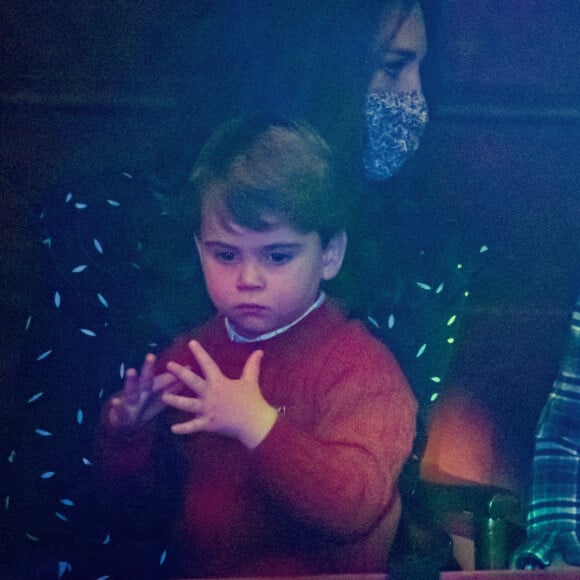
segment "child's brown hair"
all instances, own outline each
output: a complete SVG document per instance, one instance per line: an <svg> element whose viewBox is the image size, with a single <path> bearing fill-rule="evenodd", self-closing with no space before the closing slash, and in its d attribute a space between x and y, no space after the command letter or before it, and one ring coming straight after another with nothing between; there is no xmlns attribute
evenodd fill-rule
<svg viewBox="0 0 580 580"><path fill-rule="evenodd" d="M194 167L184 203L190 206L195 235L200 235L202 208L210 204L221 213L223 219L256 231L265 231L280 224L287 225L302 233L318 232L324 247L332 237L344 229L343 201L330 148L314 130L305 124L285 120L244 117L231 120L219 126L202 149Z"/></svg>

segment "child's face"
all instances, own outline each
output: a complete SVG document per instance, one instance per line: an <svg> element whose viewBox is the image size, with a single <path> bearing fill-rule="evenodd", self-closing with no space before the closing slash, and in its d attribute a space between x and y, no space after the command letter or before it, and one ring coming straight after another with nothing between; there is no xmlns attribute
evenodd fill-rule
<svg viewBox="0 0 580 580"><path fill-rule="evenodd" d="M332 241L323 251L318 233L300 234L287 225L274 226L271 230L264 232L250 230L231 222L222 223L214 210L204 208L200 239L196 239L207 288L211 299L218 311L227 317L238 333L247 338L252 338L284 326L294 321L316 300L321 280L334 278L340 268L344 251L337 253Z"/></svg>

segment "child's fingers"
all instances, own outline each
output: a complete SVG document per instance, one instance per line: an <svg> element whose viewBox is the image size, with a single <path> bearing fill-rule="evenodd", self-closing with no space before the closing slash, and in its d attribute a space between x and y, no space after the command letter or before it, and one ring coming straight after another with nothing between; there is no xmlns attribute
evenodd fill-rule
<svg viewBox="0 0 580 580"><path fill-rule="evenodd" d="M188 368L173 362L169 362L167 365L167 370L176 377L191 390L198 395L203 395L207 390L204 379L193 372Z"/></svg>
<svg viewBox="0 0 580 580"><path fill-rule="evenodd" d="M174 434L179 435L185 435L194 433L202 431L210 431L209 427L208 429L209 422L208 418L204 417L199 417L186 422L172 425L171 430Z"/></svg>
<svg viewBox="0 0 580 580"><path fill-rule="evenodd" d="M140 386L142 390L150 390L153 380L155 363L156 359L155 355L151 354L147 354L144 361L141 371L139 379Z"/></svg>
<svg viewBox="0 0 580 580"><path fill-rule="evenodd" d="M180 380L175 380L175 382L165 388L164 393L173 394L179 394L183 389L183 384Z"/></svg>
<svg viewBox="0 0 580 580"><path fill-rule="evenodd" d="M204 376L210 379L218 375L222 375L221 370L209 354L208 354L198 341L192 340L188 344L190 350L197 361Z"/></svg>
<svg viewBox="0 0 580 580"><path fill-rule="evenodd" d="M251 353L246 361L242 373L241 379L254 382L259 383L260 370L261 364L264 354L263 350L256 350Z"/></svg>
<svg viewBox="0 0 580 580"><path fill-rule="evenodd" d="M199 399L190 397L181 396L170 393L164 393L161 398L165 404L174 408L194 414L199 413L202 409L202 404Z"/></svg>
<svg viewBox="0 0 580 580"><path fill-rule="evenodd" d="M111 400L111 404L110 409L108 415L108 419L111 425L115 427L123 427L131 422L131 415L126 407L123 403L121 399L116 398Z"/></svg>
<svg viewBox="0 0 580 580"><path fill-rule="evenodd" d="M126 403L130 405L136 405L139 401L140 396L139 383L139 378L135 369L131 368L126 371L124 386L123 391L123 397Z"/></svg>
<svg viewBox="0 0 580 580"><path fill-rule="evenodd" d="M180 384L179 379L174 375L168 372L160 374L154 377L153 381L152 392L156 393L170 389L174 386Z"/></svg>

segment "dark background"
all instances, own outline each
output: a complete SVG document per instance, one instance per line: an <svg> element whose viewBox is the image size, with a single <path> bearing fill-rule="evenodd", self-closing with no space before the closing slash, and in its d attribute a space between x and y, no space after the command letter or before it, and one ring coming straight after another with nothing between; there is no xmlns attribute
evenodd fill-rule
<svg viewBox="0 0 580 580"><path fill-rule="evenodd" d="M460 339L462 343L454 374L458 383L479 398L495 418L502 450L514 476L514 484L525 494L530 473L533 430L557 369L578 279L579 217L578 163L580 90L577 34L580 3L549 0L440 0L436 32L431 48L438 65L432 96L431 123L416 163L424 179L440 197L440 203L477 222L478 233L489 247L485 274L474 289ZM1 316L0 361L2 422L0 434L5 442L18 427L19 418L11 414L22 333L42 273L35 259L35 241L28 233L33 210L44 190L71 176L109 171L130 171L137 166L149 166L164 172L180 153L171 146L184 137L182 110L187 107L196 122L195 140L201 141L235 98L236 81L223 48L229 41L220 3L207 0L171 2L106 0L76 3L60 0L41 2L4 2L0 10L2 37L0 104L0 298ZM5 468L10 449L3 446L1 460ZM238 42L253 29L236 30Z"/></svg>

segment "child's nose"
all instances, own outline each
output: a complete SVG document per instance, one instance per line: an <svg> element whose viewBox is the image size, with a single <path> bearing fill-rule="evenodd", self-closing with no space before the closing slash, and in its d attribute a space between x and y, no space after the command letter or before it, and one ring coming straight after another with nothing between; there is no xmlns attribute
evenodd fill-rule
<svg viewBox="0 0 580 580"><path fill-rule="evenodd" d="M237 283L238 289L244 290L253 289L258 289L264 287L264 279L263 274L259 265L252 261L244 261L241 265L238 272L238 278Z"/></svg>

